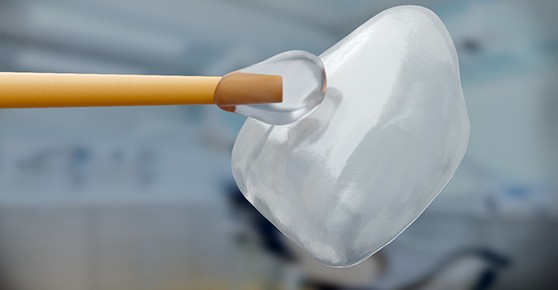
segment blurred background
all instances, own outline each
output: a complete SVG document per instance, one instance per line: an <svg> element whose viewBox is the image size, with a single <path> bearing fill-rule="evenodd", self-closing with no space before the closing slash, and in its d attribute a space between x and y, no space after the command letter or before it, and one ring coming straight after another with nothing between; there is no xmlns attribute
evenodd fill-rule
<svg viewBox="0 0 558 290"><path fill-rule="evenodd" d="M283 51L300 48L318 55L381 10L400 4L419 4L434 10L445 22L458 48L465 95L471 122L470 148L457 174L428 210L394 242L355 268L327 269L291 245L245 201L233 182L230 170L230 149L244 118L209 107L173 107L0 110L0 289L13 290L48 290L319 289L556 289L558 264L558 48L558 1L479 0L475 1L424 1L242 0L234 1L212 0L185 1L177 0L0 0L0 71L218 75L252 64Z"/></svg>

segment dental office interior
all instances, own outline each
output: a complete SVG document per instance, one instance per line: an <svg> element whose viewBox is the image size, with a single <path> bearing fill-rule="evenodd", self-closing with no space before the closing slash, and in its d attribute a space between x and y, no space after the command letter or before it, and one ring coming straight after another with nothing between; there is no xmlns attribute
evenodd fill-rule
<svg viewBox="0 0 558 290"><path fill-rule="evenodd" d="M50 72L182 75L222 75L288 50L299 49L319 55L368 19L386 8L403 4L420 4L436 12L447 26L458 51L463 89L472 128L468 150L455 176L419 219L389 245L357 266L340 269L325 267L286 239L247 202L233 181L230 166L231 147L245 118L218 110L217 106L183 106L0 110L0 289L13 290L344 289L557 289L558 277L558 94L558 5L556 1L484 0L377 1L165 0L158 1L134 0L0 0L0 72Z"/></svg>

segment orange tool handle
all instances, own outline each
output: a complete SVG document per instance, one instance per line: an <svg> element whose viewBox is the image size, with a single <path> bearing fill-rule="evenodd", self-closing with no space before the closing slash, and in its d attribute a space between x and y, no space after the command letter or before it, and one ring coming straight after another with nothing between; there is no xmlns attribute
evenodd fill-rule
<svg viewBox="0 0 558 290"><path fill-rule="evenodd" d="M214 104L214 92L222 77L210 76L157 76L135 75L71 74L34 73L0 73L0 108L80 107L95 106L124 106L147 105L175 105L198 104Z"/></svg>

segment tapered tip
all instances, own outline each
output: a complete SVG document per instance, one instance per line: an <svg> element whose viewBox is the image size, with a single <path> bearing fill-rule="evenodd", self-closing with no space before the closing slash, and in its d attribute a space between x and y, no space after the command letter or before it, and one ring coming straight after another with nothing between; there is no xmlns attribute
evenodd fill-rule
<svg viewBox="0 0 558 290"><path fill-rule="evenodd" d="M250 104L281 103L283 100L283 90L282 77L278 75L255 74L251 73L233 72L226 75L221 79L216 88L214 93L215 103L222 109L227 111L234 112L237 105Z"/></svg>

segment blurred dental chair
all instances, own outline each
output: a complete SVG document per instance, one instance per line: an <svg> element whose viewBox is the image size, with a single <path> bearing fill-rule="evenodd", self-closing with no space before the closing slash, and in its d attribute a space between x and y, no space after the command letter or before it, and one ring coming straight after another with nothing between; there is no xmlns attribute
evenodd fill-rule
<svg viewBox="0 0 558 290"><path fill-rule="evenodd" d="M510 265L510 260L504 256L492 250L482 247L474 247L457 251L447 257L440 262L423 277L404 286L396 288L399 290L432 289L452 289L475 290L482 290L491 289L497 280L499 272Z"/></svg>

